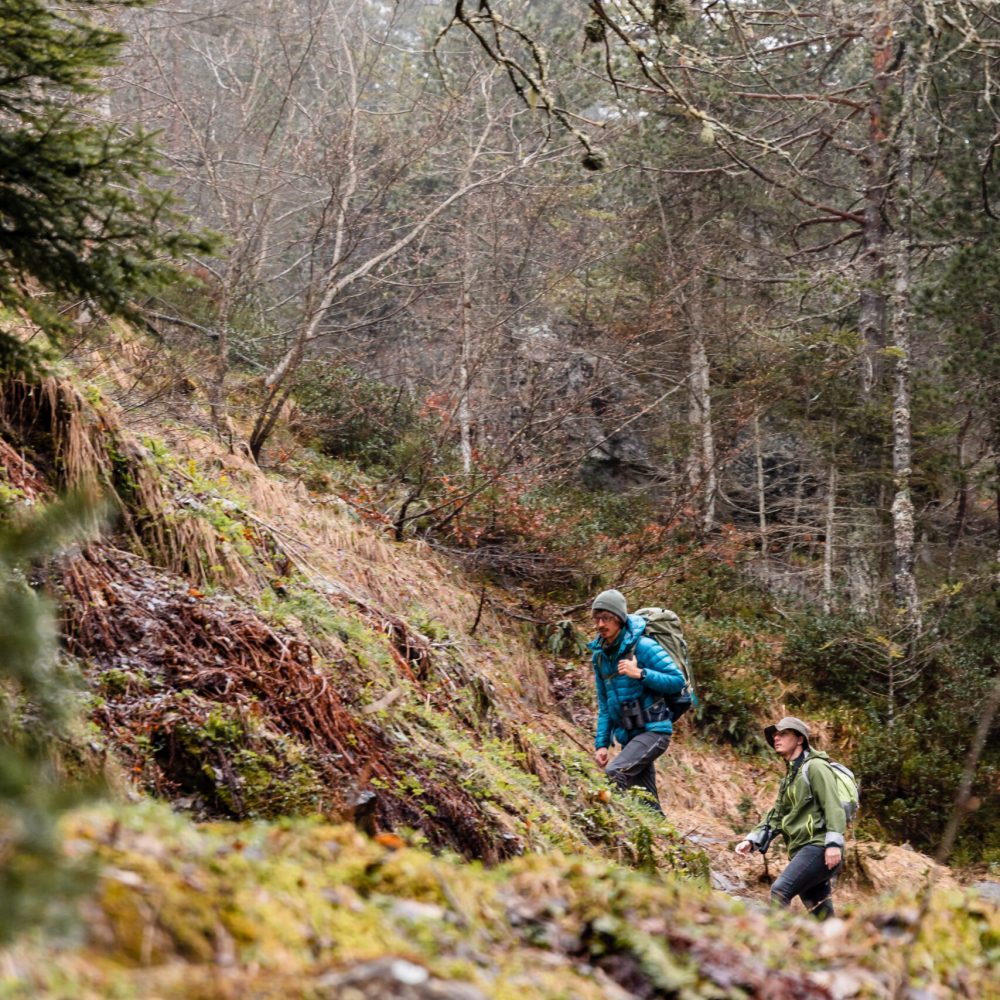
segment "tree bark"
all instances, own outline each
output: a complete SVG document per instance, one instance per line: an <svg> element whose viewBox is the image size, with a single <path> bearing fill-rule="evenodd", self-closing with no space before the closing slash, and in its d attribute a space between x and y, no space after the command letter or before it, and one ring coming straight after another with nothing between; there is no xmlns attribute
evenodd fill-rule
<svg viewBox="0 0 1000 1000"><path fill-rule="evenodd" d="M767 511L764 470L760 422L759 415L755 414L753 426L754 432L755 459L758 506L758 520L761 560L764 579L769 577L769 566Z"/></svg>
<svg viewBox="0 0 1000 1000"><path fill-rule="evenodd" d="M823 567L822 607L825 614L831 614L834 607L834 564L836 525L837 466L831 461L828 478Z"/></svg>
<svg viewBox="0 0 1000 1000"><path fill-rule="evenodd" d="M699 295L700 283L694 296L689 296L686 303L690 329L689 356L690 367L689 422L692 431L690 456L688 466L692 492L701 494L702 502L701 529L708 534L714 526L717 479L714 437L711 408L711 380L709 360L705 343Z"/></svg>
<svg viewBox="0 0 1000 1000"><path fill-rule="evenodd" d="M897 195L899 206L897 229L894 239L894 277L891 324L894 367L892 420L893 434L893 593L896 606L902 614L908 636L911 640L919 634L921 627L920 603L915 576L915 524L911 489L912 467L911 376L912 331L911 286L912 168L914 155L915 135L912 119L915 87L913 57L908 50L904 57L901 127L898 131L897 170Z"/></svg>
<svg viewBox="0 0 1000 1000"><path fill-rule="evenodd" d="M877 8L871 34L872 80L868 109L869 120L862 230L862 265L860 270L859 311L860 357L861 367L859 393L863 408L876 407L882 394L882 360L886 339L886 240L885 205L889 183L885 106L889 91L893 39L892 0L883 0ZM878 606L879 572L877 555L883 535L879 516L877 477L880 473L881 455L861 455L866 465L852 491L852 511L846 540L847 580L849 598L853 607L864 615L874 612Z"/></svg>
<svg viewBox="0 0 1000 1000"><path fill-rule="evenodd" d="M466 198L463 202L462 236L460 269L459 310L460 348L459 367L459 392L457 415L459 425L460 455L463 471L467 475L471 473L473 456L472 451L471 383L470 362L471 355L472 293L472 282L471 263L472 251L470 201ZM468 169L461 181L462 186L467 186L471 179Z"/></svg>
<svg viewBox="0 0 1000 1000"><path fill-rule="evenodd" d="M969 477L966 465L966 439L973 422L973 413L970 409L959 431L956 442L957 480L956 498L957 506L956 514L949 533L948 572L948 581L954 578L958 549L964 533L969 504Z"/></svg>

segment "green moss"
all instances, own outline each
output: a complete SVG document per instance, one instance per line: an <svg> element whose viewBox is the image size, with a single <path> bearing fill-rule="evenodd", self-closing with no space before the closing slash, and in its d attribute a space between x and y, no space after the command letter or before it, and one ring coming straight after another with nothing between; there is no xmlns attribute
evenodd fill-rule
<svg viewBox="0 0 1000 1000"><path fill-rule="evenodd" d="M389 651L389 641L386 636L369 627L358 617L340 613L329 600L300 576L283 581L279 590L265 590L260 599L260 610L271 620L281 625L301 627L311 636L318 639L335 638L345 645L349 653L361 667L394 669L394 662Z"/></svg>
<svg viewBox="0 0 1000 1000"><path fill-rule="evenodd" d="M832 966L896 982L905 964L911 985L937 995L960 984L968 996L997 997L992 970L1000 941L1000 913L987 904L953 893L937 893L910 950L879 930L871 911L848 916L834 934L784 913L762 914L690 882L646 875L593 858L556 853L528 855L491 870L406 847L397 850L366 839L350 826L331 826L315 820L192 825L160 805L92 811L75 819L70 834L75 845L89 844L104 866L104 877L89 906L87 950L41 941L23 954L0 989L1 997L125 997L308 996L325 970L375 958L402 957L426 967L435 978L470 982L490 997L514 1000L598 1000L607 994L605 970L628 970L636 990L697 1000L744 997L780 973L789 992ZM881 903L890 915L917 912L910 900ZM17 992L19 978L29 975L33 991ZM228 971L219 965L220 949L229 955Z"/></svg>
<svg viewBox="0 0 1000 1000"><path fill-rule="evenodd" d="M117 669L110 669L101 673L98 678L98 683L102 692L109 697L113 697L124 694L128 689L134 676L125 671Z"/></svg>
<svg viewBox="0 0 1000 1000"><path fill-rule="evenodd" d="M9 508L14 506L25 497L25 492L21 489L4 482L0 481L0 513L4 513Z"/></svg>
<svg viewBox="0 0 1000 1000"><path fill-rule="evenodd" d="M190 789L203 795L220 811L235 817L274 817L318 812L330 796L305 749L290 737L272 732L253 719L246 723L238 714L220 707L213 710L199 726L183 720L171 729L169 746L160 745L160 755L170 760L173 774Z"/></svg>
<svg viewBox="0 0 1000 1000"><path fill-rule="evenodd" d="M446 641L449 637L448 629L444 624L436 620L426 609L418 605L409 610L406 616L409 623L412 627L432 641L437 642Z"/></svg>

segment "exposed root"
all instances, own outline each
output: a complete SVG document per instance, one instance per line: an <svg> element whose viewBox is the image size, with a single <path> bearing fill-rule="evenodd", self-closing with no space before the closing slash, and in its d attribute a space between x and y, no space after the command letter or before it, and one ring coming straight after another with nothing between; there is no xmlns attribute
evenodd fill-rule
<svg viewBox="0 0 1000 1000"><path fill-rule="evenodd" d="M205 596L209 585L234 585L252 595L298 570L315 589L384 636L402 684L440 712L453 713L476 731L487 721L494 736L504 735L491 681L448 652L451 642L437 642L406 622L407 598L391 611L378 605L397 599L371 581L366 568L361 582L373 597L329 576L340 568L317 553L339 551L348 532L351 551L390 571L401 555L386 543L328 523L318 537L301 535L277 493L272 499L278 524L271 524L211 489L193 469L187 471L135 440L112 410L80 393L69 381L46 377L35 382L12 378L0 384L0 465L6 484L29 501L70 487L110 502L118 515L118 548L98 544L59 564L64 639L68 652L80 660L101 699L94 715L117 754L142 786L208 816L254 816L318 810L347 817L369 781L379 789L376 820L381 827L411 826L421 830L432 844L493 863L521 849L502 816L461 785L462 763L431 743L418 750L405 729L381 731L374 713L364 714L355 702L365 681L348 651L331 639L320 647L301 634L276 628L240 601ZM458 621L466 616L449 589L439 587L434 594ZM259 472L248 479L262 489Z"/></svg>
<svg viewBox="0 0 1000 1000"><path fill-rule="evenodd" d="M65 565L61 583L69 600L64 604L64 635L69 652L103 670L120 670L151 691L134 690L130 684L120 697L106 699L101 721L128 742L128 734L151 731L168 737L181 721L194 724L205 720L185 718L183 705L165 692L190 692L204 700L235 706L243 718L266 714L268 721L312 749L315 759L335 788L344 784L344 775L356 774L364 760L378 774L389 775L380 762L376 739L353 719L327 674L314 666L312 648L302 639L276 631L258 616L233 602L206 601L199 592L154 572L133 556L102 546L95 546Z"/></svg>
<svg viewBox="0 0 1000 1000"><path fill-rule="evenodd" d="M24 455L0 437L0 479L8 488L19 491L24 501L32 503L51 497L52 492L45 479Z"/></svg>
<svg viewBox="0 0 1000 1000"><path fill-rule="evenodd" d="M96 495L100 493L102 484L111 480L112 464L106 448L94 442L109 428L101 415L69 382L53 377L45 377L32 382L20 377L0 381L0 414L6 435L16 440L43 474L59 486L73 488Z"/></svg>
<svg viewBox="0 0 1000 1000"><path fill-rule="evenodd" d="M429 759L406 744L392 743L380 732L356 718L330 670L317 665L313 647L301 636L278 630L238 602L205 597L200 591L147 566L138 557L98 544L62 565L63 631L68 651L82 661L104 697L94 715L121 755L151 790L178 800L200 795L205 814L250 815L244 781L233 764L249 749L264 752L261 733L278 732L307 748L311 765L322 773L324 792L321 810L341 817L350 815L354 796L370 779L379 779L378 822L384 827L410 826L421 830L434 847L456 849L467 856L495 863L518 848L454 778L459 763ZM219 729L236 714L240 731L235 742L192 746L193 735ZM352 667L345 655L341 664L347 677Z"/></svg>

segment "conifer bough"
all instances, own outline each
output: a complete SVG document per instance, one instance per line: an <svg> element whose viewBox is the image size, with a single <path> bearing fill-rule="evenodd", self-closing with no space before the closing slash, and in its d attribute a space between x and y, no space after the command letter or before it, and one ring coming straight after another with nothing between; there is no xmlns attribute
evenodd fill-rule
<svg viewBox="0 0 1000 1000"><path fill-rule="evenodd" d="M128 314L134 297L169 274L169 260L188 249L206 249L206 240L187 233L166 192L153 189L144 179L158 174L157 154L149 134L104 119L93 105L100 93L99 76L115 59L124 36L69 14L44 0L4 0L0 12L0 306L8 319L28 319L54 339L67 328L59 310L69 301L82 299L110 313ZM7 331L0 333L0 365L24 364L32 355ZM134 0L82 0L75 10L96 12L138 5Z"/></svg>

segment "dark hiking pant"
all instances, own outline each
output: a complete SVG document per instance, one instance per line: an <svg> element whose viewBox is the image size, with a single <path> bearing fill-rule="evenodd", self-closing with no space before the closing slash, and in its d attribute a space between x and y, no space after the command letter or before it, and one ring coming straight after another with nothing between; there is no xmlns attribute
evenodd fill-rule
<svg viewBox="0 0 1000 1000"><path fill-rule="evenodd" d="M671 734L652 732L643 732L630 740L618 755L607 767L605 772L610 782L619 789L641 788L643 795L643 800L660 815L663 815L656 789L655 762L668 748Z"/></svg>
<svg viewBox="0 0 1000 1000"><path fill-rule="evenodd" d="M798 850L787 866L771 886L771 903L787 907L796 896L800 898L808 911L820 920L824 920L834 915L832 900L832 883L842 869L843 861L833 869L826 868L825 859L825 847L820 845L806 845Z"/></svg>

